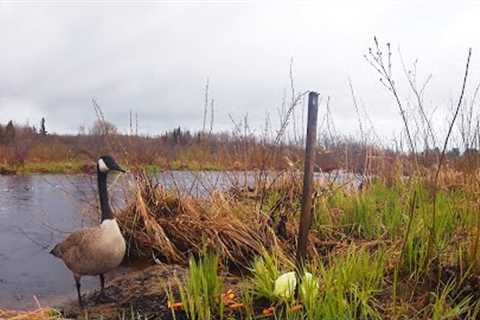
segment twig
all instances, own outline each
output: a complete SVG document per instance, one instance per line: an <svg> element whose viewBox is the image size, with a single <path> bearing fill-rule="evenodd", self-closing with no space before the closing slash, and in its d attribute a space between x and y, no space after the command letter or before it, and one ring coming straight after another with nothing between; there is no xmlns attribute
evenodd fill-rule
<svg viewBox="0 0 480 320"><path fill-rule="evenodd" d="M452 130L456 119L459 113L461 107L466 85L468 74L471 55L472 50L473 49L469 48L468 54L462 86L461 91L456 108L453 118L450 123L447 135L445 139L442 151L436 172L434 178L433 210L432 213L432 223L428 246L427 249L427 257L431 258L432 251L432 247L435 246L436 248L436 217L437 205L436 203L438 191L438 180L441 169L444 162L447 147ZM440 269L437 270L440 272Z"/></svg>
<svg viewBox="0 0 480 320"><path fill-rule="evenodd" d="M407 138L408 139L411 153L414 158L416 166L417 164L416 149L407 118L405 109L400 99L397 91L395 82L392 77L391 54L391 50L390 43L386 43L388 58L388 65L386 66L383 60L383 53L381 49L378 41L376 37L374 37L374 41L376 49L376 52L373 52L372 48L369 48L368 56L367 54L363 55L366 60L380 75L380 82L386 89L392 93L399 109L404 125Z"/></svg>

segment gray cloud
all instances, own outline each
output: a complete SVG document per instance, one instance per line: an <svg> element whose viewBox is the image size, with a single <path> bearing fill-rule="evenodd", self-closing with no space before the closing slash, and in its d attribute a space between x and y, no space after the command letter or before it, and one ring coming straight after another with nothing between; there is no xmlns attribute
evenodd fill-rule
<svg viewBox="0 0 480 320"><path fill-rule="evenodd" d="M431 0L418 5L413 1L331 1L322 5L314 1L236 2L174 1L125 2L81 2L0 1L0 123L9 120L37 122L44 115L51 131L75 133L80 125L88 125L96 118L90 100L95 97L103 108L106 116L123 130L127 130L129 109L138 112L142 131L146 133L160 132L179 125L193 130L201 127L205 78L210 77L211 95L215 100L216 130L232 129L228 114L238 118L248 113L252 126L262 127L267 111L274 122L285 90L289 85L288 71L290 58L294 58L295 82L298 91L313 89L331 98L331 107L339 132L350 133L357 131L357 123L346 79L351 78L358 96L364 103L378 131L383 135L389 135L401 128L400 118L391 98L378 82L378 77L362 56L372 44L373 35L392 42L395 56L399 45L407 63L419 58L419 75L424 77L433 72L432 86L426 91L429 109L439 106L447 111L450 99L457 96L462 75L467 47L474 46L471 81L478 81L479 62L475 50L480 41L476 34L480 7L467 1L447 5ZM404 81L399 59L394 59L394 71L397 78ZM399 83L403 98L409 97L405 83Z"/></svg>

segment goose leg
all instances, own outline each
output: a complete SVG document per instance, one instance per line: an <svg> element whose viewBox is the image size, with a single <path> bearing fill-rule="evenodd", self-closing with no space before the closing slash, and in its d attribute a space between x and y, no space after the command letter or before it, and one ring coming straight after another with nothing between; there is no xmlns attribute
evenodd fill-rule
<svg viewBox="0 0 480 320"><path fill-rule="evenodd" d="M101 293L105 292L104 291L105 281L104 275L102 274L99 275L100 279L101 289Z"/></svg>
<svg viewBox="0 0 480 320"><path fill-rule="evenodd" d="M99 294L97 296L96 301L102 303L110 302L111 301L109 297L106 295L104 290L105 284L105 279L104 274L100 274L99 276L100 278L101 289Z"/></svg>
<svg viewBox="0 0 480 320"><path fill-rule="evenodd" d="M82 309L83 305L80 289L81 287L80 280L80 276L76 276L76 274L74 277L75 279L77 291L78 297L78 298L79 305Z"/></svg>

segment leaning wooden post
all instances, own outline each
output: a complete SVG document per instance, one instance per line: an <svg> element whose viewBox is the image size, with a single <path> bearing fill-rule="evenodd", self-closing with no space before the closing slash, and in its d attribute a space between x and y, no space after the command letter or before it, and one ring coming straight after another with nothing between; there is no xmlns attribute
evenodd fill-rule
<svg viewBox="0 0 480 320"><path fill-rule="evenodd" d="M302 208L300 220L298 239L297 254L296 258L298 271L303 270L307 249L309 229L310 229L312 222L312 209L313 177L314 153L317 131L318 99L318 93L314 92L310 92L308 96L308 110L307 131L305 156L304 173L304 179L302 203Z"/></svg>

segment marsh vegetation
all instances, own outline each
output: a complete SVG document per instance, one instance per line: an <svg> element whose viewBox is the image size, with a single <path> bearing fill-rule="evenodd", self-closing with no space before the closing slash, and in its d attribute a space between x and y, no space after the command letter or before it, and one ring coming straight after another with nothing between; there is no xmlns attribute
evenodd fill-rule
<svg viewBox="0 0 480 320"><path fill-rule="evenodd" d="M445 124L435 125L422 97L430 78L418 79L415 64L410 68L402 61L409 91L415 99L404 102L392 72L392 53L389 44L383 45L376 40L365 57L381 78L381 83L391 95L405 127L393 145L386 146L379 141L372 124L362 115L352 86L352 99L359 121L360 139L336 135L329 114L328 98L324 100L326 113L321 123L315 169L325 173L322 179L316 180L313 206L314 222L310 233L306 269L299 275L300 284L293 294L279 293L274 284L281 275L295 270L295 254L301 203L302 184L301 173L303 156L299 106L303 93L297 94L292 85L291 99L285 99L279 129L273 129L268 121L263 135L255 135L249 128L247 119L235 123L231 134L198 133L193 135L180 130L153 138L102 131L98 134L47 138L71 146L76 141L92 145L91 153L114 152L130 167L134 182L125 206L116 214L127 243L127 254L132 259L140 257L151 259L152 264L184 270L170 273L165 281L143 279L144 292L136 281L132 293L127 297L128 288L110 289L119 302L108 311L91 303L85 312L91 316L134 318L167 317L178 319L428 319L478 319L480 310L480 220L478 198L480 192L479 175L480 113L476 111L478 86L471 92L468 88L469 52L459 95ZM228 189L209 189L199 198L175 187L167 188L156 180L151 168L170 168L178 160L185 167L251 170L252 178L248 181L232 181ZM336 179L339 171L350 172L361 178L360 184L348 179ZM81 316L86 313L71 310L66 315ZM15 145L5 147L15 156Z"/></svg>

